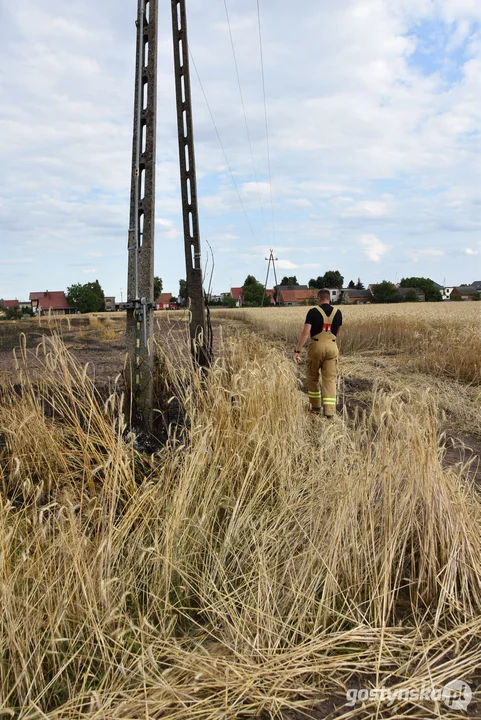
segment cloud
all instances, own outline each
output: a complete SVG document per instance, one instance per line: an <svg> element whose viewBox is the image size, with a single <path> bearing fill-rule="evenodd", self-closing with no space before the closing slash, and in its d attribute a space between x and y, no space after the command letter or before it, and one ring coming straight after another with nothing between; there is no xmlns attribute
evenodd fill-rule
<svg viewBox="0 0 481 720"><path fill-rule="evenodd" d="M334 3L305 0L301 20L289 0L263 3L264 51L270 155L268 159L255 8L249 0L232 3L231 22L250 138L248 142L223 3L193 3L189 11L189 41L227 159L221 147L195 73L192 77L201 238L211 238L219 256L214 281L219 291L253 273L260 277L265 271L264 254L240 255L253 240L282 254L284 248L297 248L287 256L305 259L314 247L332 246L344 275L357 277L366 261L376 263L380 278L389 276L389 247L403 248L403 262L415 260L428 276L432 262L451 284L462 281L481 226L480 140L481 4L475 0L340 0ZM53 0L25 0L5 5L1 23L0 62L11 69L2 79L2 91L10 100L0 108L0 255L7 258L13 251L36 271L32 283L60 287L77 280L70 273L95 261L103 287L113 295L126 285L135 48L135 4L76 0L61 5ZM177 279L185 274L182 237L177 135L173 81L170 6L159 3L159 51L157 168L156 272ZM30 279L21 283L9 273L1 294L28 295ZM445 255L430 253L435 244ZM243 202L241 207L231 172Z"/></svg>
<svg viewBox="0 0 481 720"><path fill-rule="evenodd" d="M364 234L359 240L360 245L363 247L365 256L372 262L380 262L382 258L388 251L389 247L380 240L379 237L373 234Z"/></svg>
<svg viewBox="0 0 481 720"><path fill-rule="evenodd" d="M155 223L156 229L161 234L168 239L174 239L178 237L179 233L176 228L173 221L168 219L156 217Z"/></svg>
<svg viewBox="0 0 481 720"><path fill-rule="evenodd" d="M419 249L406 252L408 257L415 262L417 262L421 259L426 258L439 258L445 256L445 251L441 249L428 248L424 249Z"/></svg>
<svg viewBox="0 0 481 720"><path fill-rule="evenodd" d="M292 198L287 200L288 204L294 207L301 208L309 208L313 206L312 202L306 198Z"/></svg>
<svg viewBox="0 0 481 720"><path fill-rule="evenodd" d="M304 269L311 268L316 268L320 267L321 263L314 263L300 264L294 263L288 260L278 260L276 263L276 267L282 270Z"/></svg>
<svg viewBox="0 0 481 720"><path fill-rule="evenodd" d="M479 253L479 251L471 249L472 248L466 248L465 250L465 254L470 255L478 255Z"/></svg>
<svg viewBox="0 0 481 720"><path fill-rule="evenodd" d="M392 212L392 202L384 200L361 201L346 207L346 201L351 199L339 198L340 204L344 205L344 209L338 214L342 218L371 219L384 219L390 216Z"/></svg>

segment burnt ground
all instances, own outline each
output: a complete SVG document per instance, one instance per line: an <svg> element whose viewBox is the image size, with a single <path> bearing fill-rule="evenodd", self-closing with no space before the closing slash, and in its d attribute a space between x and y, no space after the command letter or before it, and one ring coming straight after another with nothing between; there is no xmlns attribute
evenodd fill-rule
<svg viewBox="0 0 481 720"><path fill-rule="evenodd" d="M90 363L89 371L101 393L109 388L114 377L122 374L126 357L124 319L115 317L104 327L91 327L87 318L75 317L70 324L63 322L55 324L71 354L83 365ZM0 323L0 380L16 382L17 375L13 351L16 347L19 358L19 334L24 332L31 378L42 377L42 364L36 357L35 350L42 340L43 335L50 335L52 328L46 323L39 326L37 321L23 321L18 323ZM467 465L468 478L481 487L481 438L474 435L446 430L443 442L445 449L444 462L446 466ZM346 376L343 381L338 412L344 407L348 422L356 424L364 413L369 415L372 405L373 379L357 376ZM341 694L321 699L312 710L302 712L288 711L280 715L281 720L327 720L341 717L347 710L345 697ZM170 347L174 347L179 360L188 360L188 347L185 341L186 327L184 318L177 319L157 317L155 334L158 341L168 342ZM467 713L462 713L460 717L481 718L481 699L473 699ZM166 425L181 418L181 409L172 404L165 414L164 421ZM220 322L213 319L214 348L219 348L220 332ZM376 716L380 719L394 717L396 713L394 708L381 708ZM362 719L372 717L371 713L359 706L356 718ZM236 332L239 326L229 323L229 332ZM185 356L181 359L178 347L185 346ZM481 674L474 684L475 688L481 686ZM262 714L258 720L269 720L269 714ZM365 677L358 687L367 687ZM414 714L406 717L420 718L413 707ZM303 391L308 393L304 384Z"/></svg>
<svg viewBox="0 0 481 720"><path fill-rule="evenodd" d="M41 377L43 370L35 351L45 335L49 336L54 328L62 337L68 349L81 365L89 364L89 372L101 394L109 393L113 378L120 375L120 386L126 357L125 344L124 316L105 317L93 325L86 316L73 316L68 322L64 319L51 322L32 320L0 323L0 379L16 381L17 373L15 368L14 349L20 358L19 343L20 332L24 334L31 378ZM445 466L463 465L467 467L467 477L481 488L481 437L472 434L455 432L446 427L444 442L445 451L444 460ZM364 414L369 415L372 404L373 379L356 376L346 376L342 382L338 412L344 408L349 422L356 424ZM186 340L186 324L184 316L178 319L170 317L155 316L155 337L157 341L167 343L180 361L188 361L188 344ZM175 404L166 406L163 421L165 426L180 419L181 411ZM214 338L214 352L220 347L220 322L214 319L212 323ZM228 326L228 332L237 332L239 324L223 322L224 329ZM185 356L181 357L182 347L185 347ZM303 392L308 393L304 381ZM162 405L162 396L158 400Z"/></svg>

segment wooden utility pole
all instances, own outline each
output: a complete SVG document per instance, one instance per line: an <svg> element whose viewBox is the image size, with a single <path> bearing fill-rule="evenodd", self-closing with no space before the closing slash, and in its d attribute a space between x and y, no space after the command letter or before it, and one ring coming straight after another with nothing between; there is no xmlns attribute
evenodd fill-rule
<svg viewBox="0 0 481 720"><path fill-rule="evenodd" d="M130 217L128 248L128 280L127 301L123 306L127 313L126 341L130 364L127 374L129 406L128 410L132 418L132 424L149 432L153 427L153 311L155 307L153 293L154 261L155 191L157 76L157 37L158 31L157 0L138 0L137 31L137 48L132 166Z"/></svg>
<svg viewBox="0 0 481 720"><path fill-rule="evenodd" d="M186 6L185 0L171 0L173 33L175 78L181 186L183 214L184 244L185 252L187 293L191 316L190 323L190 334L193 357L196 364L206 367L211 361L206 335L206 313L204 297L201 261L201 245L200 241L193 128L189 54L187 31Z"/></svg>

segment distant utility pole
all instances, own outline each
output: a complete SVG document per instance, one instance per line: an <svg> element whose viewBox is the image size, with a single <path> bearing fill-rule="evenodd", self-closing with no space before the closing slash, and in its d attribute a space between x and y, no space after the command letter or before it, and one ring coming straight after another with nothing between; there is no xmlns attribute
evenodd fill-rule
<svg viewBox="0 0 481 720"><path fill-rule="evenodd" d="M156 119L157 91L157 37L158 31L157 0L138 0L137 33L137 48L133 140L130 218L128 249L128 279L127 302L123 306L127 311L126 340L130 363L127 374L130 405L128 409L132 414L133 424L150 432L153 421L153 300L155 199Z"/></svg>
<svg viewBox="0 0 481 720"><path fill-rule="evenodd" d="M181 187L182 199L187 292L191 315L190 324L190 334L193 357L196 365L207 366L210 361L206 332L206 315L203 288L197 194L191 94L189 52L187 30L186 5L185 0L171 0L173 31L174 57L178 130Z"/></svg>
<svg viewBox="0 0 481 720"><path fill-rule="evenodd" d="M269 258L264 258L268 263L266 279L264 287L264 291L261 304L261 307L263 307L269 276L271 264L272 263L273 270L275 282L275 286L278 286L275 262L278 261L278 258L274 258L274 252L271 248Z"/></svg>

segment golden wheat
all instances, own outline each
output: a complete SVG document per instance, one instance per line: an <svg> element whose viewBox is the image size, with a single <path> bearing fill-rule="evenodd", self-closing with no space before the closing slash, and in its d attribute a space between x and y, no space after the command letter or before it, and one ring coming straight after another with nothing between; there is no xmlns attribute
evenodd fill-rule
<svg viewBox="0 0 481 720"><path fill-rule="evenodd" d="M341 306L344 322L339 342L342 353L360 353L364 352L395 353L404 355L413 369L447 376L457 380L479 384L481 380L481 303L474 302L448 303L413 303L385 305ZM301 307L283 308L223 310L214 311L213 317L241 320L264 332L270 337L277 338L291 346L297 341L309 308Z"/></svg>
<svg viewBox="0 0 481 720"><path fill-rule="evenodd" d="M280 716L281 711L305 709L332 697L344 704L346 687L437 688L456 678L470 679L481 665L481 500L462 466L447 467L443 460L438 392L425 389L412 396L375 388L371 412L353 426L344 418L329 426L308 416L293 362L254 332L228 333L209 376L200 376L159 348L164 383L180 401L186 413L184 428L171 428L169 442L153 457L137 453L133 436L126 440L119 392L101 400L88 374L71 358L59 338L45 339L39 351L44 367L42 382L30 381L26 350L19 359L21 388L4 385L0 405L0 710L6 717L76 719L159 718L213 720ZM405 699L396 704L396 717L459 717L458 713L433 702L419 707ZM392 710L372 701L346 710L343 718L392 717Z"/></svg>

